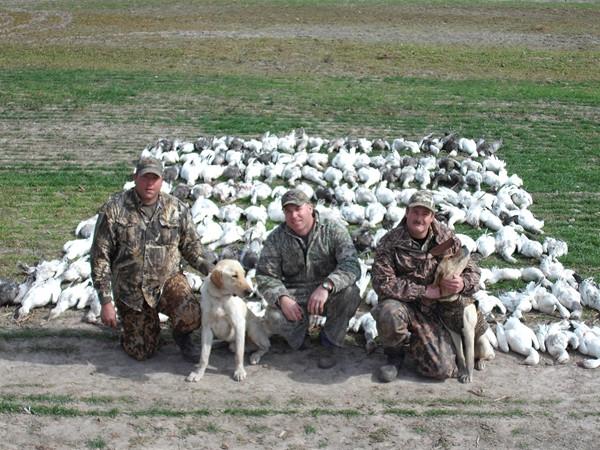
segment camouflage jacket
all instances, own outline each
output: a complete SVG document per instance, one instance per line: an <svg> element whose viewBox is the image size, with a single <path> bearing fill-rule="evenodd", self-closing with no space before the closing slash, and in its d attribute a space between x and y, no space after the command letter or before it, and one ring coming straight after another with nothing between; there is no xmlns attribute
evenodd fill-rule
<svg viewBox="0 0 600 450"><path fill-rule="evenodd" d="M397 227L390 231L382 238L377 247L372 268L372 285L381 300L389 298L409 302L416 301L423 297L427 286L433 282L438 264L444 255L453 255L460 250L461 244L452 231L434 219L425 241L422 246L408 234L405 218ZM478 290L478 285L480 277L480 269L470 260L462 275L464 283L463 295L471 295ZM450 239L454 239L453 245L442 255L435 257L428 252L434 247Z"/></svg>
<svg viewBox="0 0 600 450"><path fill-rule="evenodd" d="M176 198L164 193L160 194L156 209L150 219L146 219L141 212L139 196L133 189L113 195L106 204L101 208L94 235L91 253L92 279L102 304L110 302L114 297L136 310L140 310L145 300L151 307L155 307L164 282L171 276L181 270L181 255L194 267L204 273L208 273L212 265L204 257L204 251L187 206Z"/></svg>
<svg viewBox="0 0 600 450"><path fill-rule="evenodd" d="M268 303L273 305L283 294L295 297L287 290L302 291L308 294L327 278L333 283L333 292L339 291L353 284L361 274L357 253L348 232L342 225L326 219L321 220L315 211L315 225L309 234L306 247L302 238L293 233L284 222L271 232L266 240L257 265L256 278L258 289ZM303 302L307 299L296 299Z"/></svg>

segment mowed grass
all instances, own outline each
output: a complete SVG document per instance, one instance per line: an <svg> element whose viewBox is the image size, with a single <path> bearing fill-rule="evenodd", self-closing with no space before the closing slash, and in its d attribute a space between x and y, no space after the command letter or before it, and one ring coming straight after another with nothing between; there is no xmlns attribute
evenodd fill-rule
<svg viewBox="0 0 600 450"><path fill-rule="evenodd" d="M105 202L114 190L119 180L126 180L126 169L113 168L109 171L71 169L64 167L52 171L19 167L0 170L0 184L2 191L0 226L0 249L2 256L0 264L0 274L20 279L18 263L34 264L38 261L61 257L64 243L76 238L74 231L79 221L95 214L101 204Z"/></svg>
<svg viewBox="0 0 600 450"><path fill-rule="evenodd" d="M598 178L600 103L600 49L588 42L570 47L530 48L519 43L481 44L477 40L448 43L427 40L421 43L359 37L306 37L301 27L354 26L361 30L382 30L406 27L420 33L430 20L430 32L459 29L474 33L502 31L576 39L581 29L598 38L600 15L594 2L577 4L525 2L303 1L243 2L174 2L168 6L152 1L128 3L127 9L118 2L96 1L39 3L38 9L69 14L70 22L63 27L41 26L0 41L0 190L0 276L18 277L17 263L59 257L63 243L72 238L77 222L94 214L110 193L121 189L140 150L164 135L182 139L225 134L257 138L262 132L284 133L301 126L310 134L331 138L340 136L418 139L428 133L456 132L467 137L505 140L499 156L507 161L509 172L518 174L534 197L533 213L546 220L546 234L569 241L570 253L562 262L585 275L599 275L597 225L600 213L600 199ZM281 30L271 36L199 35L202 30L232 32L262 28ZM30 11L6 9L18 24L26 25L36 13L33 5ZM298 26L296 34L285 30Z"/></svg>
<svg viewBox="0 0 600 450"><path fill-rule="evenodd" d="M419 401L416 407L405 400L397 400L394 406L381 407L374 405L367 410L353 409L346 409L335 407L325 409L308 407L296 408L258 408L246 405L244 400L238 401L239 407L230 408L213 405L199 408L188 405L175 405L167 403L160 407L148 406L132 398L120 396L103 396L101 403L94 397L80 397L69 395L50 393L19 395L12 393L0 394L0 413L33 414L60 417L81 417L85 416L108 417L130 416L135 417L200 417L204 416L250 418L257 419L255 425L259 426L261 418L272 416L287 416L301 418L343 417L350 420L377 415L392 415L400 418L423 417L453 417L464 416L481 418L486 417L533 417L545 414L544 406L532 401L528 412L523 411L519 406L524 402L520 399L512 399L499 403L494 401L464 402L457 403L447 399L440 399L429 402Z"/></svg>

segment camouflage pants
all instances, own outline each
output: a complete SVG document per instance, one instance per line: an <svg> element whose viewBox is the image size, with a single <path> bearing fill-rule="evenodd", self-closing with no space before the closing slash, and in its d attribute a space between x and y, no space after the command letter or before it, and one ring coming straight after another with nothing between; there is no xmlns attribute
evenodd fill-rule
<svg viewBox="0 0 600 450"><path fill-rule="evenodd" d="M406 350L415 364L416 371L424 376L441 380L457 376L456 357L450 335L438 318L436 314L424 314L414 303L407 303L391 299L386 299L378 304L371 312L377 323L377 329L385 352L390 355Z"/></svg>
<svg viewBox="0 0 600 450"><path fill-rule="evenodd" d="M171 325L174 333L188 333L200 327L201 323L201 313L199 299L195 296L183 274L177 274L166 281L156 308L151 307L144 301L142 311L134 310L122 302L116 301L117 308L121 318L122 328L121 344L125 352L136 360L144 360L152 356L159 347L160 323L158 312L163 313L171 319Z"/></svg>
<svg viewBox="0 0 600 450"><path fill-rule="evenodd" d="M330 295L325 305L324 315L327 319L323 328L323 332L329 341L339 347L343 346L345 335L349 320L354 316L361 300L358 288L354 285ZM292 349L296 350L301 347L309 327L309 314L307 308L309 293L290 290L290 294L300 305L303 309L303 318L298 321L288 321L277 306L268 306L266 313L266 323L272 334L283 336Z"/></svg>

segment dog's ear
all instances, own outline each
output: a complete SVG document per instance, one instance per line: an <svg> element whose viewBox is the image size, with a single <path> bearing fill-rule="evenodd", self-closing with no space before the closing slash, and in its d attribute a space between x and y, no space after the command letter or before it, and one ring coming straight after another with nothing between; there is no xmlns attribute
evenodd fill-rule
<svg viewBox="0 0 600 450"><path fill-rule="evenodd" d="M223 276L221 271L216 269L215 269L211 272L210 277L210 279L213 284L219 289L223 289Z"/></svg>

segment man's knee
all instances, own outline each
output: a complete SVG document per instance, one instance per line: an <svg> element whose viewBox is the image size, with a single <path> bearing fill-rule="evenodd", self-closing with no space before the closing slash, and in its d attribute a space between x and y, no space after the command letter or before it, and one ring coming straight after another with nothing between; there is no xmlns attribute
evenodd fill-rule
<svg viewBox="0 0 600 450"><path fill-rule="evenodd" d="M379 327L386 328L391 327L395 330L399 322L404 323L407 319L407 305L400 301L392 299L386 299L378 304L371 312L377 323L378 329Z"/></svg>
<svg viewBox="0 0 600 450"><path fill-rule="evenodd" d="M145 339L140 336L131 336L121 335L121 346L127 355L139 361L143 361L153 356L157 349L158 345L158 336L155 338Z"/></svg>
<svg viewBox="0 0 600 450"><path fill-rule="evenodd" d="M164 284L158 306L158 310L169 317L173 323L173 328L181 332L190 332L201 326L201 315L200 302L198 297L192 290L184 274L179 272L168 279Z"/></svg>
<svg viewBox="0 0 600 450"><path fill-rule="evenodd" d="M139 350L133 349L123 346L123 348L126 354L134 359L138 361L143 361L149 359L152 355L153 357L154 352L140 352Z"/></svg>
<svg viewBox="0 0 600 450"><path fill-rule="evenodd" d="M387 347L399 349L404 347L408 342L410 335L408 330L407 307L405 303L392 299L388 299L379 303L371 312L376 322L377 330L384 347Z"/></svg>
<svg viewBox="0 0 600 450"><path fill-rule="evenodd" d="M172 329L181 333L188 333L198 329L201 325L201 321L202 317L200 303L198 299L189 297L182 300L168 311L160 311L168 315L171 320Z"/></svg>
<svg viewBox="0 0 600 450"><path fill-rule="evenodd" d="M192 332L197 329L201 327L201 312L199 304L195 307L192 307L183 314L179 315L174 315L170 317L173 330L180 333L188 333Z"/></svg>
<svg viewBox="0 0 600 450"><path fill-rule="evenodd" d="M141 361L149 358L155 353L159 346L160 328L158 315L154 316L152 311L146 310L140 314L138 313L130 313L123 316L123 328L121 336L121 346L128 355L137 360Z"/></svg>
<svg viewBox="0 0 600 450"><path fill-rule="evenodd" d="M358 287L354 284L331 295L326 306L326 315L338 315L352 317L360 305L361 299Z"/></svg>
<svg viewBox="0 0 600 450"><path fill-rule="evenodd" d="M263 322L266 329L270 335L276 335L284 337L291 348L296 350L301 347L304 341L305 335L308 329L308 322L307 315L303 316L303 319L298 321L289 321L277 306L268 306L265 313L264 322Z"/></svg>
<svg viewBox="0 0 600 450"><path fill-rule="evenodd" d="M373 314L384 315L388 315L394 313L398 311L405 311L406 303L400 301L395 299L384 299L377 304L373 309Z"/></svg>

